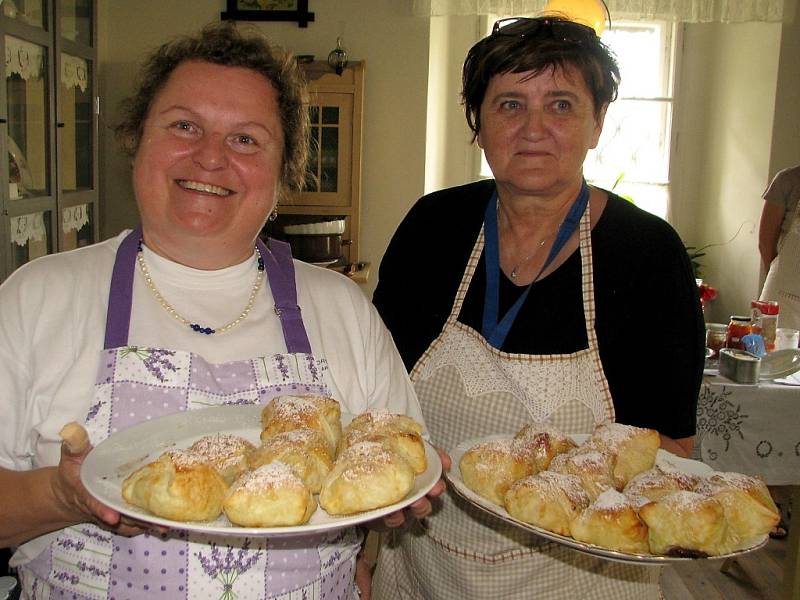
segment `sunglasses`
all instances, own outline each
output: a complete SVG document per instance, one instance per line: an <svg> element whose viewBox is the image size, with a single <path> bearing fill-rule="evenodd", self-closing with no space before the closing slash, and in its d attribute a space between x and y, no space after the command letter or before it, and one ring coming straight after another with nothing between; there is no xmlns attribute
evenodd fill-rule
<svg viewBox="0 0 800 600"><path fill-rule="evenodd" d="M587 41L594 42L598 40L598 36L593 28L582 24L567 20L555 20L548 18L534 18L514 17L499 20L494 23L491 35L527 38L548 37L565 41L579 43Z"/></svg>

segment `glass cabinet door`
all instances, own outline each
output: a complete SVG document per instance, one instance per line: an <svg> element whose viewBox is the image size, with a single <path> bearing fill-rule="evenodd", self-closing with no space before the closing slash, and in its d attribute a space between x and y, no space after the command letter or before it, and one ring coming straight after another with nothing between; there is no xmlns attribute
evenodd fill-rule
<svg viewBox="0 0 800 600"><path fill-rule="evenodd" d="M48 149L50 143L48 105L48 79L47 48L12 36L5 35L6 64L7 134L9 179L9 201L50 195L50 170Z"/></svg>
<svg viewBox="0 0 800 600"><path fill-rule="evenodd" d="M352 94L326 93L317 93L312 95L309 111L310 125L310 149L305 191L289 199L286 204L340 206L348 206L351 200L352 119L353 103Z"/></svg>
<svg viewBox="0 0 800 600"><path fill-rule="evenodd" d="M93 0L59 0L59 29L61 37L86 46L93 46L92 32L93 30Z"/></svg>
<svg viewBox="0 0 800 600"><path fill-rule="evenodd" d="M58 91L60 123L58 123L59 131L60 186L62 191L66 192L92 189L94 173L92 167L94 121L93 120L92 101L94 94L92 87L92 61L65 53L61 53L61 74Z"/></svg>
<svg viewBox="0 0 800 600"><path fill-rule="evenodd" d="M6 0L0 3L0 9L4 17L16 20L31 26L43 29L47 29L45 0Z"/></svg>

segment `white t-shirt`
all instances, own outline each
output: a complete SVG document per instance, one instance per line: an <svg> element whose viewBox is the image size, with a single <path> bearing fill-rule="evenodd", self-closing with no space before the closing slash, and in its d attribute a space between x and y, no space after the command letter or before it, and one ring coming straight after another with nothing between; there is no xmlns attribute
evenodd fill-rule
<svg viewBox="0 0 800 600"><path fill-rule="evenodd" d="M60 446L59 429L70 421L82 422L92 402L97 369L103 346L110 279L117 248L128 231L115 238L92 246L39 259L15 271L0 288L0 428L0 466L17 471L58 464ZM385 408L392 412L407 414L422 422L422 413L395 345L375 309L355 284L336 272L295 261L298 298L313 354L328 359L332 395L341 403L343 412L359 413L369 408ZM266 277L250 315L227 333L209 336L198 334L169 315L147 286L137 266L135 273L129 344L191 351L215 364L287 351ZM217 328L236 318L247 303L256 276L256 258L215 272L195 270L160 257L144 248L145 262L160 293L184 318Z"/></svg>

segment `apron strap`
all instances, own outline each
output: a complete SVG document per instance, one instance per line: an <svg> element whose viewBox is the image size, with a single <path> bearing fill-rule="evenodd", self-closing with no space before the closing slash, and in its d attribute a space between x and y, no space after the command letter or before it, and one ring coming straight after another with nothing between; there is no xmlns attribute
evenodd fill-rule
<svg viewBox="0 0 800 600"><path fill-rule="evenodd" d="M138 226L129 233L121 243L116 254L111 280L107 312L104 349L116 348L126 346L128 342L130 319L132 303L132 295L136 258L140 239L142 235L141 226Z"/></svg>
<svg viewBox="0 0 800 600"><path fill-rule="evenodd" d="M280 320L288 353L311 353L311 347L302 318L301 309L298 304L294 265L289 244L270 238L267 246L259 238L256 242L265 263L265 267L269 284L275 303L274 309Z"/></svg>

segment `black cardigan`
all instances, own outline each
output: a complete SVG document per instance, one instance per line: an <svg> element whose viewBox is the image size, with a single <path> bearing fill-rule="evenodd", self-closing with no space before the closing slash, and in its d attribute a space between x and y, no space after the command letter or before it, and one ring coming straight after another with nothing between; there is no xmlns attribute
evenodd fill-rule
<svg viewBox="0 0 800 600"><path fill-rule="evenodd" d="M704 323L692 270L682 242L669 224L611 193L608 204L592 231L592 245L597 334L600 354L619 422L655 429L675 439L695 434L695 413L704 360ZM486 180L429 194L414 205L397 230L383 258L373 301L388 327L409 370L442 329L484 218L484 211L494 189L494 180ZM571 353L587 347L581 292L580 255L577 249L557 270L534 284L501 350L529 354ZM458 320L480 331L485 283L485 264L481 256ZM501 275L500 312L501 316L523 290Z"/></svg>

